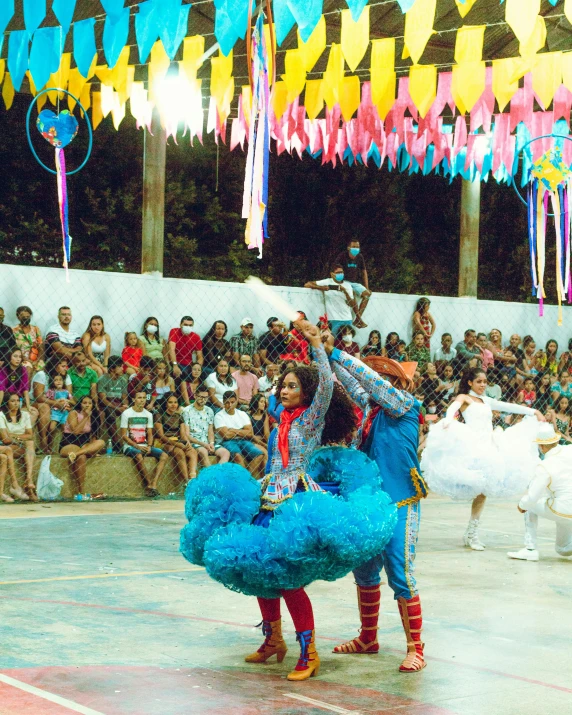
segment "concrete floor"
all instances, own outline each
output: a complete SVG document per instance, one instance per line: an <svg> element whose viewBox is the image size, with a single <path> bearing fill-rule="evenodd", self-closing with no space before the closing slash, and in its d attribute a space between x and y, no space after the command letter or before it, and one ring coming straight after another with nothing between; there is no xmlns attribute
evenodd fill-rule
<svg viewBox="0 0 572 715"><path fill-rule="evenodd" d="M112 715L214 713L271 714L375 713L497 715L549 715L572 712L572 561L558 558L553 549L553 524L541 524L540 563L511 562L504 554L521 543L521 519L512 503L489 504L485 510L483 537L489 548L482 554L463 549L460 542L469 507L430 497L424 506L416 571L424 607L427 667L421 674L406 676L396 673L405 647L398 613L387 586L383 591L380 641L384 652L377 656L334 656L331 646L356 634L355 592L351 576L333 584L318 582L309 588L315 609L322 669L319 678L301 684L287 683L285 676L295 662L297 650L290 618L285 618L286 638L291 648L283 665L249 666L242 659L261 643L256 601L227 591L178 555L178 534L184 520L181 502L110 504L14 505L0 507L0 715L64 715L71 712Z"/></svg>

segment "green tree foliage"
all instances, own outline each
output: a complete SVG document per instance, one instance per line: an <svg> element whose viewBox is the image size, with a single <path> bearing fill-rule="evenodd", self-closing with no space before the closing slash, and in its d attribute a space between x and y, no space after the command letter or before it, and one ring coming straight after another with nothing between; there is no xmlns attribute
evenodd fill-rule
<svg viewBox="0 0 572 715"><path fill-rule="evenodd" d="M269 238L265 245L262 261L244 245L244 221L241 216L245 155L239 148L231 152L223 145L218 149L209 135L202 146L196 139L192 148L185 137L168 144L165 202L165 276L239 282L252 272L275 284L297 285L329 274L330 263L352 237L361 239L373 289L399 293L456 295L458 278L460 179L450 184L444 177L400 174L371 166L322 166L319 160L272 154L270 165ZM141 260L142 167L144 131L137 131L128 116L117 133L107 118L95 132L93 154L85 170L68 178L73 267L139 273ZM40 168L30 154L25 137L25 114L28 98L18 95L12 110L0 112L3 141L0 150L4 177L0 199L0 248L3 262L55 266L61 264L61 243L55 178ZM525 210L512 189L492 181L482 187L482 198L479 297L492 299L529 300L530 289ZM66 152L69 168L81 161L86 147L86 128L80 121L80 134ZM32 127L35 144L47 165L53 165L53 151Z"/></svg>

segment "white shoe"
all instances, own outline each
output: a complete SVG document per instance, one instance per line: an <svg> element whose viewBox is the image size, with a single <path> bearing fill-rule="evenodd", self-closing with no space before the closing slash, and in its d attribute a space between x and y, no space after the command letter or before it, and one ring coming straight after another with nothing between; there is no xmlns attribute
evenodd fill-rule
<svg viewBox="0 0 572 715"><path fill-rule="evenodd" d="M485 546L480 540L478 534L478 528L479 520L470 520L464 535L464 545L476 551L485 551Z"/></svg>
<svg viewBox="0 0 572 715"><path fill-rule="evenodd" d="M520 550L515 552L508 552L507 554L508 558L528 561L539 562L539 553L537 549L532 550L530 549L524 548Z"/></svg>
<svg viewBox="0 0 572 715"><path fill-rule="evenodd" d="M10 488L10 494L18 499L22 501L28 501L29 499L28 495L26 494L20 486L16 487L18 488Z"/></svg>

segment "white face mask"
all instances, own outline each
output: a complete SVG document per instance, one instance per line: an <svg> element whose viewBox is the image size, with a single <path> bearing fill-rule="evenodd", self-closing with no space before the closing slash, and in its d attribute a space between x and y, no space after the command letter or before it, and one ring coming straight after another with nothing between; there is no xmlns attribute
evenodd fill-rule
<svg viewBox="0 0 572 715"><path fill-rule="evenodd" d="M183 334L184 335L189 335L192 331L192 326L185 325L181 327L181 331Z"/></svg>
<svg viewBox="0 0 572 715"><path fill-rule="evenodd" d="M351 344L352 342L352 336L348 334L342 336L342 341L347 344Z"/></svg>
<svg viewBox="0 0 572 715"><path fill-rule="evenodd" d="M148 333L153 334L157 333L158 329L158 326L151 324L149 324L146 329Z"/></svg>
<svg viewBox="0 0 572 715"><path fill-rule="evenodd" d="M434 414L437 412L437 408L434 406L430 406L428 409L428 413L430 414Z"/></svg>

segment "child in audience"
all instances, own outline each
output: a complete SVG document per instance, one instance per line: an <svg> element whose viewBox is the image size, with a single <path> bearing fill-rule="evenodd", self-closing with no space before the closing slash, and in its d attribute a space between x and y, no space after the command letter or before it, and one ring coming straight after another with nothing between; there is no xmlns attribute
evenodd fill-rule
<svg viewBox="0 0 572 715"><path fill-rule="evenodd" d="M125 374L132 375L137 373L143 353L143 348L136 332L125 332L125 346L122 352L123 368Z"/></svg>
<svg viewBox="0 0 572 715"><path fill-rule="evenodd" d="M66 423L68 416L73 404L73 399L71 393L65 388L64 377L60 374L54 374L51 379L48 389L45 394L48 399L58 401L51 407L50 416L50 421L48 429L48 444L51 450L54 434L58 428Z"/></svg>
<svg viewBox="0 0 572 715"><path fill-rule="evenodd" d="M519 404L524 404L529 407L533 407L536 400L536 392L534 388L534 383L532 378L526 378L524 382L523 388L519 391L516 402Z"/></svg>
<svg viewBox="0 0 572 715"><path fill-rule="evenodd" d="M408 360L408 357L406 351L407 346L405 341L401 340L397 342L396 351L394 359L399 362L403 362Z"/></svg>

